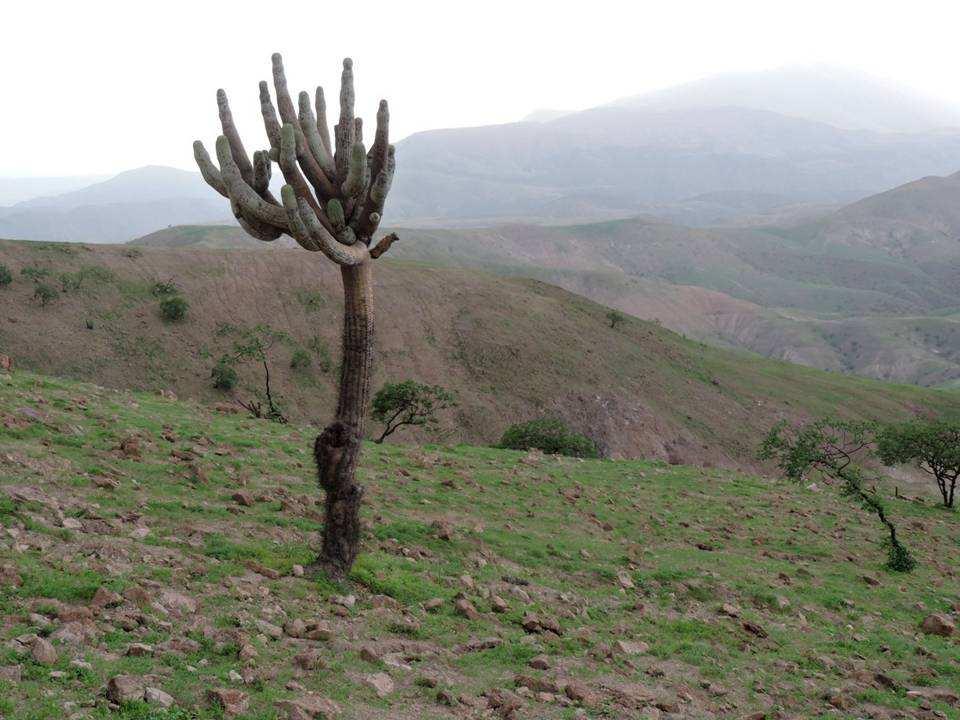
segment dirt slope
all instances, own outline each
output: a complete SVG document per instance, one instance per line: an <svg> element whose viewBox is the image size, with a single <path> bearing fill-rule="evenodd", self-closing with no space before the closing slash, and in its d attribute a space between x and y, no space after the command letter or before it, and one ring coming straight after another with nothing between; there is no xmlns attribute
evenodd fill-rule
<svg viewBox="0 0 960 720"><path fill-rule="evenodd" d="M446 439L484 443L497 440L507 424L552 410L566 416L615 455L654 457L676 462L750 465L758 436L776 419L842 411L881 419L923 412L960 412L960 396L816 371L689 342L653 323L630 319L611 330L602 306L544 283L493 277L474 270L443 269L383 261L377 267L379 361L375 383L412 377L452 388L461 404L443 425ZM17 366L99 382L107 386L170 391L211 402L229 399L210 385L210 370L229 342L216 334L222 324L268 323L287 332L300 347L329 347L333 368L295 371L288 366L293 348L282 347L275 356L274 376L294 419L321 422L329 416L333 399L340 312L339 279L333 266L300 250L212 251L2 242L0 260L14 271L14 283L1 291L0 352L13 356ZM42 308L32 298L34 283L21 273L26 266L47 271L54 286L62 272L85 273L82 285ZM157 280L174 280L191 306L185 322L163 323L150 288Z"/></svg>

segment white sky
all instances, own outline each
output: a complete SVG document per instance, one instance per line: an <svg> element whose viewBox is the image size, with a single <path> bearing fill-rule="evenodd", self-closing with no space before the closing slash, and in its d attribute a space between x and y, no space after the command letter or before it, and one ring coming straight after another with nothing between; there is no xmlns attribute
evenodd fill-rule
<svg viewBox="0 0 960 720"><path fill-rule="evenodd" d="M335 110L341 57L354 57L359 111L371 125L378 98L390 99L394 141L418 130L514 121L536 108L578 109L719 72L773 68L787 64L830 63L861 69L960 104L956 54L960 2L862 0L679 0L483 1L379 0L362 2L310 0L112 2L107 0L30 0L4 3L0 21L0 77L4 99L0 119L0 177L110 173L151 163L193 169L191 141L201 137L210 147L219 130L214 90L225 87L249 150L265 146L257 96L257 81L270 78L270 53L282 52L292 91L324 86ZM347 7L351 17L336 16Z"/></svg>

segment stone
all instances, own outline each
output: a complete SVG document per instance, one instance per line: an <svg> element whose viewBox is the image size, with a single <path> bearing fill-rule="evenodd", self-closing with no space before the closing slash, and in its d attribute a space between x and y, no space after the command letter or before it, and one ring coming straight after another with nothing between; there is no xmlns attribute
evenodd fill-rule
<svg viewBox="0 0 960 720"><path fill-rule="evenodd" d="M333 632L329 624L325 621L314 621L307 624L306 630L303 636L309 640L322 641L327 641L331 640L333 636Z"/></svg>
<svg viewBox="0 0 960 720"><path fill-rule="evenodd" d="M742 623L743 629L761 639L769 637L768 636L767 632L760 626L755 623L748 621Z"/></svg>
<svg viewBox="0 0 960 720"><path fill-rule="evenodd" d="M391 677L385 673L375 673L364 676L363 680L366 685L374 690L378 697L383 698L387 696L394 691L395 685Z"/></svg>
<svg viewBox="0 0 960 720"><path fill-rule="evenodd" d="M125 675L119 675L110 679L107 684L106 691L106 695L109 700L117 704L139 700L144 697L145 688L140 678L135 676Z"/></svg>
<svg viewBox="0 0 960 720"><path fill-rule="evenodd" d="M52 644L46 638L38 637L33 643L31 654L34 661L38 664L46 666L54 665L57 661L58 655Z"/></svg>
<svg viewBox="0 0 960 720"><path fill-rule="evenodd" d="M649 645L644 641L616 640L613 645L613 650L618 653L624 655L637 655L649 652Z"/></svg>
<svg viewBox="0 0 960 720"><path fill-rule="evenodd" d="M208 689L207 696L208 703L213 707L221 709L226 716L236 716L246 712L249 704L249 699L246 693L239 690L226 688Z"/></svg>
<svg viewBox="0 0 960 720"><path fill-rule="evenodd" d="M275 640L280 640L284 635L284 630L280 627L259 618L256 622L256 626L259 631L265 635Z"/></svg>
<svg viewBox="0 0 960 720"><path fill-rule="evenodd" d="M147 703L159 706L163 708L169 708L173 706L174 702L173 697L161 689L157 688L149 687L144 690L143 698Z"/></svg>
<svg viewBox="0 0 960 720"><path fill-rule="evenodd" d="M551 668L552 664L548 656L542 654L534 657L527 663L529 667L540 670L547 670Z"/></svg>
<svg viewBox="0 0 960 720"><path fill-rule="evenodd" d="M103 586L98 588L91 601L91 605L95 608L99 609L117 606L123 603L123 599L118 593L114 592Z"/></svg>
<svg viewBox="0 0 960 720"><path fill-rule="evenodd" d="M501 614L509 612L509 605L502 597L495 595L490 598L491 609L496 613Z"/></svg>
<svg viewBox="0 0 960 720"><path fill-rule="evenodd" d="M434 612L440 609L444 603L443 599L438 597L437 597L426 600L423 605L425 611L430 612Z"/></svg>
<svg viewBox="0 0 960 720"><path fill-rule="evenodd" d="M131 643L126 647L125 655L135 657L152 656L154 653L154 648L152 645L140 643Z"/></svg>
<svg viewBox="0 0 960 720"><path fill-rule="evenodd" d="M232 499L238 504L242 506L249 507L253 506L255 501L253 496L251 493L244 491L237 491L232 495Z"/></svg>
<svg viewBox="0 0 960 720"><path fill-rule="evenodd" d="M472 603L466 598L459 598L455 604L455 613L469 620L475 620L480 618L480 615Z"/></svg>
<svg viewBox="0 0 960 720"><path fill-rule="evenodd" d="M956 628L955 623L947 616L943 614L935 613L926 617L922 622L920 628L925 634L932 635L936 635L944 637L948 637L953 634Z"/></svg>
<svg viewBox="0 0 960 720"><path fill-rule="evenodd" d="M188 596L170 589L165 589L160 592L158 600L168 610L189 615L195 614L199 610L199 605L198 601Z"/></svg>
<svg viewBox="0 0 960 720"><path fill-rule="evenodd" d="M294 619L285 623L283 628L287 635L294 638L299 638L303 637L306 631L306 623L299 619Z"/></svg>
<svg viewBox="0 0 960 720"><path fill-rule="evenodd" d="M320 654L314 650L309 650L298 654L293 659L294 665L298 668L305 671L311 671L319 669L323 667L324 663Z"/></svg>
<svg viewBox="0 0 960 720"><path fill-rule="evenodd" d="M941 702L948 704L955 705L960 704L960 690L955 690L944 687L923 687L909 689L906 693L907 697L923 699L923 700Z"/></svg>
<svg viewBox="0 0 960 720"><path fill-rule="evenodd" d="M728 603L724 603L719 610L720 614L726 615L732 618L739 618L741 614L740 608L734 605Z"/></svg>
<svg viewBox="0 0 960 720"><path fill-rule="evenodd" d="M22 665L11 665L9 666L0 666L0 680L4 680L10 682L20 682L22 675Z"/></svg>
<svg viewBox="0 0 960 720"><path fill-rule="evenodd" d="M626 589L633 589L635 586L629 573L625 570L621 570L617 572L617 576L618 582L621 588Z"/></svg>
<svg viewBox="0 0 960 720"><path fill-rule="evenodd" d="M340 707L335 701L313 693L304 693L292 699L278 702L277 707L286 711L288 720L328 720L338 717L342 711Z"/></svg>

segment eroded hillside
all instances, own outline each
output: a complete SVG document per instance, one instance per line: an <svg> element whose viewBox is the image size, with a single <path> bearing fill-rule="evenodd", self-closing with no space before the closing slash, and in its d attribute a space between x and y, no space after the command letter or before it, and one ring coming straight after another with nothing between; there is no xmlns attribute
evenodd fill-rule
<svg viewBox="0 0 960 720"><path fill-rule="evenodd" d="M440 431L447 439L486 443L498 439L506 424L547 412L560 413L615 455L653 457L675 462L751 465L757 437L777 420L836 412L886 419L920 413L956 412L960 406L957 395L815 371L690 342L657 325L629 318L610 329L605 307L541 282L498 278L473 270L450 270L389 261L378 263L378 361L376 383L407 378L444 385L458 393L459 406ZM0 261L12 269L15 282L1 290L0 352L11 355L17 366L94 381L114 387L165 390L211 402L229 402L230 397L212 387L211 369L230 341L217 333L227 324L267 323L288 333L297 347L279 347L273 362L273 378L295 420L321 421L329 417L334 395L341 307L339 279L330 263L299 250L208 251L2 242ZM22 273L26 267L49 273L43 280L59 287L59 275L87 270L82 284L42 307L33 297L35 282ZM185 321L163 322L152 289L156 281L173 281L191 305ZM301 371L289 367L294 349L314 348L312 366ZM256 379L255 368L244 368L245 378Z"/></svg>

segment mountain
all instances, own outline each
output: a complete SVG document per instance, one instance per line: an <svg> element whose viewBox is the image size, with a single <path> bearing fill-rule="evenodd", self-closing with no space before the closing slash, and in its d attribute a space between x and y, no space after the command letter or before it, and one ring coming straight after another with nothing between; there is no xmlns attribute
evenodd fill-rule
<svg viewBox="0 0 960 720"><path fill-rule="evenodd" d="M902 133L926 132L948 127L960 128L960 107L924 95L914 90L855 70L821 65L782 68L765 71L720 74L657 91L617 100L614 105L624 107L652 107L675 110L737 106L765 110L788 116L821 122L841 128Z"/></svg>
<svg viewBox="0 0 960 720"><path fill-rule="evenodd" d="M680 108L607 106L574 113L549 121L419 132L398 144L398 173L391 196L390 221L408 224L488 224L507 220L554 221L624 217L651 211L651 204L677 203L698 195L733 196L760 194L781 196L783 204L848 202L922 176L948 174L960 166L960 131L896 134L838 128L825 123L747 107ZM682 214L671 219L687 222ZM736 215L735 204L726 215Z"/></svg>
<svg viewBox="0 0 960 720"><path fill-rule="evenodd" d="M444 385L459 395L455 421L445 428L451 441L492 442L512 422L549 412L561 414L616 455L654 457L666 460L743 466L752 465L757 438L773 421L835 411L837 396L844 396L851 413L872 417L906 416L915 412L960 410L960 396L814 370L689 341L655 324L632 319L610 329L606 307L537 280L499 278L477 270L441 269L414 263L383 261L376 267L379 307L377 384L407 378ZM0 261L12 269L15 282L1 291L4 307L0 349L23 368L99 382L112 387L175 391L179 395L209 402L230 400L211 386L210 370L232 342L221 330L228 324L266 323L289 334L293 344L278 347L272 369L274 388L293 417L303 420L327 416L334 403L341 301L339 272L322 258L267 244L256 250L217 250L14 242L0 242ZM21 273L26 266L46 270L52 279L68 272L83 278L80 286L43 307L33 301L33 283ZM190 305L185 322L163 323L152 288L157 281L173 282ZM309 347L314 366L304 371L290 368L293 351ZM240 368L246 384L258 381L256 367Z"/></svg>
<svg viewBox="0 0 960 720"><path fill-rule="evenodd" d="M0 207L6 206L39 197L70 192L107 179L106 176L89 175L91 176L37 177L0 177Z"/></svg>
<svg viewBox="0 0 960 720"><path fill-rule="evenodd" d="M107 180L59 195L33 198L0 210L0 237L55 241L122 242L169 225L223 221L232 219L227 204L203 182L198 173L157 166L149 166L122 173Z"/></svg>
<svg viewBox="0 0 960 720"><path fill-rule="evenodd" d="M565 226L506 225L466 229L402 229L393 256L441 266L482 268L502 275L537 278L701 340L827 370L932 386L960 384L960 306L955 283L960 274L960 176L925 178L832 211L822 210L814 220L801 215L779 218L780 224L762 224L760 215L746 227L689 228L649 217ZM154 246L244 247L252 244L238 228L224 227L169 228L137 241ZM708 207L719 201L758 213L777 205L777 196L728 193L718 199L710 194L686 201Z"/></svg>

